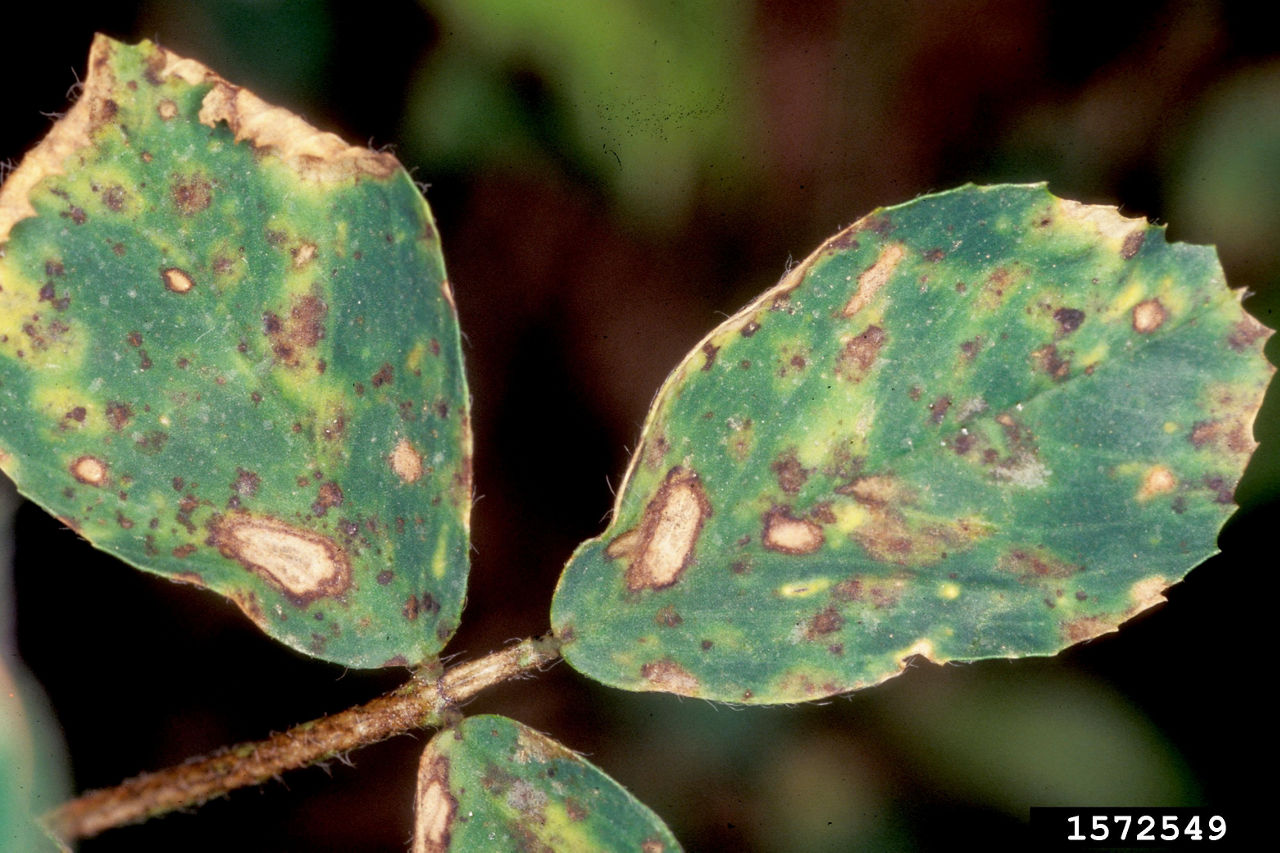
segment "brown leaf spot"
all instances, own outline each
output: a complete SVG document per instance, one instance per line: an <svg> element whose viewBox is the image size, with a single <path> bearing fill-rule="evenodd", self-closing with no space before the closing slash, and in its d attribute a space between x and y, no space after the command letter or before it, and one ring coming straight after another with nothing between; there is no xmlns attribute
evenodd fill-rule
<svg viewBox="0 0 1280 853"><path fill-rule="evenodd" d="M1103 634L1116 631L1119 623L1114 619L1106 616L1083 616L1063 622L1060 627L1062 636L1067 642L1072 644L1095 638Z"/></svg>
<svg viewBox="0 0 1280 853"><path fill-rule="evenodd" d="M190 275L181 269L173 267L162 270L162 278L167 289L173 292L181 294L189 292L194 286L194 282Z"/></svg>
<svg viewBox="0 0 1280 853"><path fill-rule="evenodd" d="M418 769L415 801L414 830L412 853L447 853L450 846L452 826L459 803L449 790L449 760L429 746L423 753Z"/></svg>
<svg viewBox="0 0 1280 853"><path fill-rule="evenodd" d="M330 481L322 483L319 488L317 498L311 508L313 513L318 516L324 516L329 508L341 506L343 502L343 493L338 484Z"/></svg>
<svg viewBox="0 0 1280 853"><path fill-rule="evenodd" d="M909 494L895 477L881 474L861 477L835 490L840 493L852 496L859 502L871 506L882 505L905 500Z"/></svg>
<svg viewBox="0 0 1280 853"><path fill-rule="evenodd" d="M128 196L123 187L119 185L113 185L105 190L102 196L103 202L107 208L115 212L119 212L123 210Z"/></svg>
<svg viewBox="0 0 1280 853"><path fill-rule="evenodd" d="M670 470L662 485L646 506L638 531L629 531L613 541L608 547L618 554L618 540L631 534L625 553L631 557L626 573L626 583L629 590L660 589L674 585L690 563L696 543L706 517L711 514L711 508L697 474L690 470L677 466Z"/></svg>
<svg viewBox="0 0 1280 853"><path fill-rule="evenodd" d="M1070 372L1070 358L1062 358L1055 345L1050 344L1030 353L1036 369L1047 374L1055 381L1061 381L1067 378Z"/></svg>
<svg viewBox="0 0 1280 853"><path fill-rule="evenodd" d="M842 313L846 317L851 317L868 304L878 291L889 279L906 253L902 244L892 243L882 248L876 261L859 275L856 290L845 306Z"/></svg>
<svg viewBox="0 0 1280 853"><path fill-rule="evenodd" d="M1252 317L1246 314L1241 320L1234 325L1228 339L1229 347L1238 352L1243 352L1256 342L1268 338L1272 332Z"/></svg>
<svg viewBox="0 0 1280 853"><path fill-rule="evenodd" d="M699 693L700 685L696 677L675 662L669 659L665 659L644 664L641 668L641 675L655 689L686 696L696 697Z"/></svg>
<svg viewBox="0 0 1280 853"><path fill-rule="evenodd" d="M875 363L887 337L883 329L875 325L871 325L860 334L846 340L836 362L835 368L836 374L847 381L858 382L865 377Z"/></svg>
<svg viewBox="0 0 1280 853"><path fill-rule="evenodd" d="M1055 310L1053 317L1058 326L1057 335L1063 337L1072 333L1079 328L1086 316L1082 310L1066 307Z"/></svg>
<svg viewBox="0 0 1280 853"><path fill-rule="evenodd" d="M103 487L108 482L108 467L107 463L95 457L88 455L79 456L71 465L69 470L78 482L97 487Z"/></svg>
<svg viewBox="0 0 1280 853"><path fill-rule="evenodd" d="M82 406L77 406L68 411L64 416L65 419L69 419L81 423L85 421L87 414L86 408Z"/></svg>
<svg viewBox="0 0 1280 853"><path fill-rule="evenodd" d="M794 518L785 508L775 508L764 514L762 544L768 549L786 554L799 555L811 553L819 549L824 543L825 537L821 526L809 520Z"/></svg>
<svg viewBox="0 0 1280 853"><path fill-rule="evenodd" d="M714 364L719 348L708 341L703 343L701 350L704 356L704 363L701 369L705 371L711 370Z"/></svg>
<svg viewBox="0 0 1280 853"><path fill-rule="evenodd" d="M771 469L774 473L778 483L783 492L789 494L795 494L799 492L812 472L801 465L794 448L789 450L771 464Z"/></svg>
<svg viewBox="0 0 1280 853"><path fill-rule="evenodd" d="M1167 318L1167 313L1159 299L1151 299L1138 303L1132 310L1132 329L1141 334L1151 334L1161 327Z"/></svg>
<svg viewBox="0 0 1280 853"><path fill-rule="evenodd" d="M266 312L263 316L264 332L271 341L273 351L278 361L290 367L299 367L302 363L303 351L315 348L325 334L324 322L328 309L326 303L314 294L294 297L287 319L272 312Z"/></svg>
<svg viewBox="0 0 1280 853"><path fill-rule="evenodd" d="M1142 229L1137 229L1126 234L1122 242L1120 253L1121 257L1125 260L1131 259L1138 253L1145 241L1146 235L1146 231Z"/></svg>
<svg viewBox="0 0 1280 853"><path fill-rule="evenodd" d="M175 175L171 183L170 196L174 206L180 215L189 216L201 212L210 206L212 198L212 187L208 180L199 175Z"/></svg>
<svg viewBox="0 0 1280 853"><path fill-rule="evenodd" d="M207 544L217 548L224 557L235 560L279 589L299 606L322 597L340 595L351 586L351 573L347 554L336 542L316 532L296 527L273 517L237 513L211 519Z"/></svg>
<svg viewBox="0 0 1280 853"><path fill-rule="evenodd" d="M851 577L837 583L832 589L831 595L835 600L843 602L853 602L861 600L863 596L862 581L856 577Z"/></svg>
<svg viewBox="0 0 1280 853"><path fill-rule="evenodd" d="M117 431L121 430L129 423L133 416L133 410L127 403L113 401L106 403L105 412L105 417L112 428Z"/></svg>
<svg viewBox="0 0 1280 853"><path fill-rule="evenodd" d="M821 611L811 618L806 625L805 632L805 638L813 642L829 634L839 631L845 623L845 619L835 607L831 606Z"/></svg>
<svg viewBox="0 0 1280 853"><path fill-rule="evenodd" d="M670 449L670 444L664 435L658 434L645 443L643 455L644 462L648 467L656 469L661 466L667 453Z"/></svg>
<svg viewBox="0 0 1280 853"><path fill-rule="evenodd" d="M390 465L394 473L406 484L414 483L422 477L424 471L422 457L407 438L401 438L393 450L389 458Z"/></svg>
<svg viewBox="0 0 1280 853"><path fill-rule="evenodd" d="M666 605L657 611L654 622L661 626L671 628L677 627L684 622L682 618L672 605Z"/></svg>
<svg viewBox="0 0 1280 853"><path fill-rule="evenodd" d="M377 372L371 377L371 384L375 387L380 387L384 385L392 383L394 378L394 372L392 366L388 363L383 363Z"/></svg>
<svg viewBox="0 0 1280 853"><path fill-rule="evenodd" d="M1034 581L1044 579L1060 579L1070 577L1084 571L1084 567L1066 562L1045 549L1038 548L1014 549L1000 556L997 565L998 569L1015 575L1022 581Z"/></svg>
<svg viewBox="0 0 1280 853"><path fill-rule="evenodd" d="M174 118L178 115L179 111L178 105L172 100L167 98L160 101L157 106L157 113L162 120L168 121Z"/></svg>
<svg viewBox="0 0 1280 853"><path fill-rule="evenodd" d="M890 475L882 474L862 477L836 489L838 493L849 495L868 508L868 519L848 534L876 560L910 566L935 564L945 558L949 552L968 548L976 541L990 535L995 528L976 516L953 519L928 516L913 511L916 504L916 496L896 478Z"/></svg>
<svg viewBox="0 0 1280 853"><path fill-rule="evenodd" d="M935 424L941 424L945 417L947 412L952 405L952 401L949 395L944 395L929 404L930 416L930 421Z"/></svg>
<svg viewBox="0 0 1280 853"><path fill-rule="evenodd" d="M753 320L744 325L741 330L741 335L744 337L751 337L760 329L760 324Z"/></svg>
<svg viewBox="0 0 1280 853"><path fill-rule="evenodd" d="M345 417L340 413L333 417L322 427L321 432L322 437L328 441L334 441L338 440L343 436L345 429ZM260 397L254 402L260 402Z"/></svg>
<svg viewBox="0 0 1280 853"><path fill-rule="evenodd" d="M1159 495L1170 493L1178 487L1178 480L1170 469L1162 465L1155 465L1148 469L1143 477L1142 483L1136 496L1137 500L1144 502Z"/></svg>
<svg viewBox="0 0 1280 853"><path fill-rule="evenodd" d="M242 468L237 468L237 476L232 485L233 491L237 494L244 497L253 497L257 492L260 485L260 478L256 473Z"/></svg>

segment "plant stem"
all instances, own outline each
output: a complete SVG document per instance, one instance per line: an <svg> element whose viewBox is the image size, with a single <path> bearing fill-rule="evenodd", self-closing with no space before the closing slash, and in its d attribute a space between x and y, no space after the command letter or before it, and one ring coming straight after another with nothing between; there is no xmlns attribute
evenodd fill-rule
<svg viewBox="0 0 1280 853"><path fill-rule="evenodd" d="M365 704L303 724L260 741L237 745L165 770L143 774L111 788L92 791L67 802L45 815L42 821L57 837L68 841L93 836L107 829L137 822L175 810L192 807L237 788L264 782L287 770L303 767L414 729L445 726L458 705L485 688L550 664L559 658L559 640L548 634L455 666L434 680L417 673L412 681Z"/></svg>

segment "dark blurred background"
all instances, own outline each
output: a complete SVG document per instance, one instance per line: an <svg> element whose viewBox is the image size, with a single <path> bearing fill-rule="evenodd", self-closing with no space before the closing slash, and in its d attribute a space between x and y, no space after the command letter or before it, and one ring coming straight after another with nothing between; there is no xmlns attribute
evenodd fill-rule
<svg viewBox="0 0 1280 853"><path fill-rule="evenodd" d="M1280 43L1265 4L1214 2L766 2L634 0L336 0L32 4L23 23L6 22L0 156L16 161L64 108L96 29L125 40L155 39L350 140L391 147L423 184L440 226L466 340L478 460L472 581L462 628L446 652L471 657L542 630L559 568L577 542L598 533L654 390L691 345L835 231L873 208L965 182L1046 181L1055 193L1169 223L1169 238L1218 245L1230 283L1254 293L1245 305L1269 327L1280 319ZM1224 810L1239 828L1271 810L1271 755L1264 631L1274 620L1269 588L1280 477L1279 409L1273 393L1258 424L1264 443L1240 490L1242 505L1214 557L1169 594L1170 602L1113 634L1049 659L916 668L879 688L811 707L747 710L597 687L565 666L484 693L467 711L508 713L586 754L663 816L691 850L875 850L1024 849L1029 805L1205 805ZM20 651L47 691L65 731L76 789L97 787L355 704L399 683L404 672L354 673L302 658L271 642L220 597L146 576L100 554L31 504L16 514L16 589ZM83 851L340 851L405 849L411 832L413 775L424 737L402 737L321 768L83 844Z"/></svg>

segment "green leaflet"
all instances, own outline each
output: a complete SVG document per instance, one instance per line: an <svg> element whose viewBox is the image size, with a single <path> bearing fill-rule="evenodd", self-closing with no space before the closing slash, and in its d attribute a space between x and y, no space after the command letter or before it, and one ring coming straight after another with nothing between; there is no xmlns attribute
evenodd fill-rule
<svg viewBox="0 0 1280 853"><path fill-rule="evenodd" d="M940 661L1049 654L1107 631L1163 599L1161 592L1215 551L1216 534L1233 509L1233 491L1254 446L1250 428L1272 370L1261 353L1268 331L1242 311L1210 248L1166 244L1162 230L1114 211L1055 198L1042 186L966 187L874 212L830 240L771 290L710 334L669 377L650 413L607 531L577 548L553 599L552 621L570 665L608 685L748 703L808 700L868 686L898 673L913 654Z"/></svg>
<svg viewBox="0 0 1280 853"><path fill-rule="evenodd" d="M53 851L61 848L39 826L35 817L55 805L67 790L64 750L53 715L38 685L22 668L15 655L8 648L0 650L0 850L27 851Z"/></svg>
<svg viewBox="0 0 1280 853"><path fill-rule="evenodd" d="M33 853L63 849L37 824L36 817L56 804L70 790L65 750L55 717L41 687L29 674L18 655L12 621L12 589L9 574L12 563L12 521L19 499L8 481L0 476L0 850Z"/></svg>
<svg viewBox="0 0 1280 853"><path fill-rule="evenodd" d="M345 145L192 62L148 43L131 48L101 37L94 42L84 96L10 178L0 195L0 463L25 493L98 546L141 568L227 594L270 635L310 655L355 667L418 663L436 653L455 629L465 588L470 500L470 431L456 317L431 214L406 173L391 156Z"/></svg>
<svg viewBox="0 0 1280 853"><path fill-rule="evenodd" d="M456 727L438 732L424 752L419 766L413 853L434 853L445 851L627 851L631 853L668 853L682 849L660 819L602 771L556 741L506 717L483 715L464 719Z"/></svg>

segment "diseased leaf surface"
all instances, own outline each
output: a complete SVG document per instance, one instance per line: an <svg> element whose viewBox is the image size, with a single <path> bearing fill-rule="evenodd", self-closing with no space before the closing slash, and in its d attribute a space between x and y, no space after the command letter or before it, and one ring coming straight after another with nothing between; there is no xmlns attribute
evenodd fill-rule
<svg viewBox="0 0 1280 853"><path fill-rule="evenodd" d="M413 853L442 853L446 851L628 851L632 853L668 853L682 849L661 820L606 774L556 741L506 717L483 715L464 719L458 726L438 732L424 752L419 768Z"/></svg>
<svg viewBox="0 0 1280 853"><path fill-rule="evenodd" d="M84 97L10 178L0 194L0 463L28 495L98 546L137 566L226 594L273 637L316 657L358 667L420 662L436 652L455 629L466 582L470 496L470 432L456 321L433 220L410 178L390 155L350 147L189 61L150 44L128 47L100 37L93 46Z"/></svg>
<svg viewBox="0 0 1280 853"><path fill-rule="evenodd" d="M875 212L833 238L771 290L708 336L670 376L651 411L607 531L579 547L560 580L551 617L570 665L610 685L748 703L808 700L871 685L897 673L912 654L939 661L1049 654L1107 631L1163 599L1161 592L1215 551L1216 534L1233 509L1233 491L1253 448L1252 423L1272 370L1261 351L1269 332L1242 311L1210 248L1165 243L1163 230L1107 209L1059 200L1041 186L966 187Z"/></svg>

